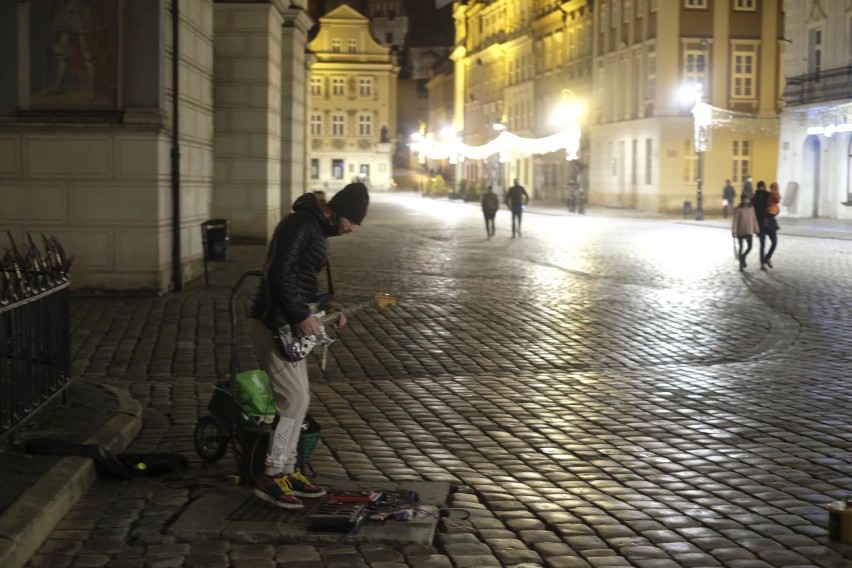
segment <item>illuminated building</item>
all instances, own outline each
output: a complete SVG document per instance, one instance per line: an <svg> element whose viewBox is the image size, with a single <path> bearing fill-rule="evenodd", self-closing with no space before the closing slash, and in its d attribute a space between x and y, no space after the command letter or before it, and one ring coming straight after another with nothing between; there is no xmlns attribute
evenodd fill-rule
<svg viewBox="0 0 852 568"><path fill-rule="evenodd" d="M539 2L498 0L489 2L481 1L455 2L456 45L452 55L456 88L454 126L465 144L472 146L483 146L496 137L495 126L527 139L542 139L557 132L565 125L553 122L553 113L564 103L567 91L573 100L586 104L591 91L592 23L590 5L585 0L564 2L544 1ZM466 160L461 168L463 178L468 180L485 179L499 194L516 178L536 197L564 199L573 166L565 160L565 152L526 153L508 149L483 160ZM585 147L580 147L580 160L586 159Z"/></svg>
<svg viewBox="0 0 852 568"><path fill-rule="evenodd" d="M852 77L849 66L852 62L852 4L836 2L810 2L789 0L784 3L786 16L784 39L787 43L785 56L786 88L784 94L785 108L781 120L781 148L777 177L782 195L782 210L785 215L800 217L825 217L852 219Z"/></svg>
<svg viewBox="0 0 852 568"><path fill-rule="evenodd" d="M382 191L390 189L392 177L392 159L396 135L397 90L396 85L399 68L395 57L390 48L381 45L372 37L369 19L347 5L341 5L319 19L319 32L308 46L314 58L310 68L308 118L309 148L309 180L311 189L335 191L355 179L367 181L371 189Z"/></svg>
<svg viewBox="0 0 852 568"><path fill-rule="evenodd" d="M780 109L780 46L784 21L779 0L697 0L639 1L611 0L596 3L593 120L591 131L590 202L613 207L633 207L649 211L672 212L681 210L686 200L694 204L699 160L696 154L691 110L694 100L678 101L677 92L685 85L700 85L704 101L713 107L704 170L705 211L712 213L720 211L721 194L726 178L740 189L746 176L769 180L776 176L778 117Z"/></svg>
<svg viewBox="0 0 852 568"><path fill-rule="evenodd" d="M520 135L538 139L553 133L554 126L548 119L566 91L586 109L580 118L582 137L578 163L589 166L580 179L591 204L665 212L681 211L686 201L695 202L698 161L694 146L692 104L677 101L677 91L686 84L703 86L703 102L712 106L704 184L707 211L718 212L725 178L740 186L746 177L773 179L778 161L778 116L781 104L781 58L783 16L780 0L682 0L534 1L473 1L455 3L456 43L454 52L456 88L456 126L467 144L484 144L494 137L491 124L498 121ZM501 182L517 177L540 198L563 200L572 165L556 153L465 162L463 174Z"/></svg>

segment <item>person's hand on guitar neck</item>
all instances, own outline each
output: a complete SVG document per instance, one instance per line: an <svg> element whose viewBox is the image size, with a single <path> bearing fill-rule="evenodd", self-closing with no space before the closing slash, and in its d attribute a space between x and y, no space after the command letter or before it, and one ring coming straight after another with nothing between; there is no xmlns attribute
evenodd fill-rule
<svg viewBox="0 0 852 568"><path fill-rule="evenodd" d="M334 300L333 300L328 303L327 309L329 314L337 314L337 316L330 322L332 329L338 329L344 327L348 321L344 311L345 307L340 303Z"/></svg>

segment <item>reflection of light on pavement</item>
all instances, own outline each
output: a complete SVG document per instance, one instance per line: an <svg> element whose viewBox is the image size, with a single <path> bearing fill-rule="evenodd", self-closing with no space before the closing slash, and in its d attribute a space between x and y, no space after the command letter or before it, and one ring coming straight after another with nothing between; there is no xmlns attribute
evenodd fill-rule
<svg viewBox="0 0 852 568"><path fill-rule="evenodd" d="M443 221L448 222L455 222L469 217L473 212L478 213L478 210L468 207L460 207L461 203L453 203L444 198L433 199L420 197L416 197L405 198L400 200L415 214L419 213L440 216Z"/></svg>

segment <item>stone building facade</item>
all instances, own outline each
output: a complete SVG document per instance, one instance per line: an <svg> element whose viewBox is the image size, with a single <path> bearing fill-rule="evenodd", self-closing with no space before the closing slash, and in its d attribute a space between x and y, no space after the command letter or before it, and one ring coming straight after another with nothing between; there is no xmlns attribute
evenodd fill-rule
<svg viewBox="0 0 852 568"><path fill-rule="evenodd" d="M216 216L230 219L232 238L268 239L279 217L306 188L305 112L307 63L305 51L310 20L305 13L305 1L215 2L208 0L153 0L77 2L44 1L0 2L0 140L0 227L21 238L25 232L54 234L74 258L72 281L75 288L144 290L159 293L178 288L201 273L202 251L200 223Z"/></svg>
<svg viewBox="0 0 852 568"><path fill-rule="evenodd" d="M852 219L852 73L852 2L819 2L800 0L786 0L785 5L785 29L783 37L788 44L785 51L786 88L784 93L785 107L781 120L780 154L777 177L782 194L782 209L785 215L800 217L821 217Z"/></svg>

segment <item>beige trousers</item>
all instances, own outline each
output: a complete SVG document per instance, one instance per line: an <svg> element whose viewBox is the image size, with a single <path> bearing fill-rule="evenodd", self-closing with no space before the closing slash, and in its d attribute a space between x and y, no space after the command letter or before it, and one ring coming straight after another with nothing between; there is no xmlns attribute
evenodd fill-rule
<svg viewBox="0 0 852 568"><path fill-rule="evenodd" d="M306 359L293 363L284 359L273 343L273 333L259 320L249 319L249 334L262 370L268 374L279 418L277 427L271 435L267 451L265 473L272 476L281 473L293 473L296 467L298 443L302 425L310 404L310 391Z"/></svg>

